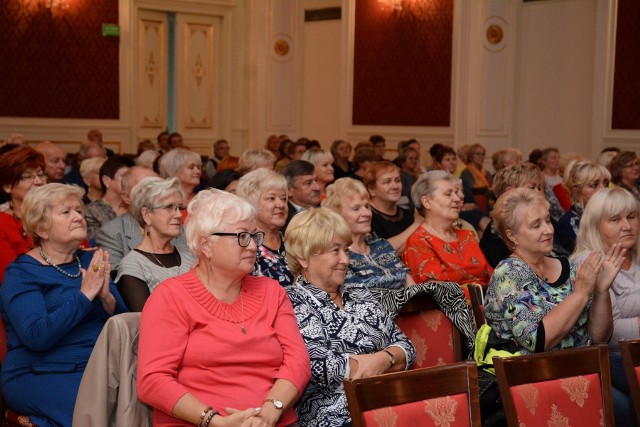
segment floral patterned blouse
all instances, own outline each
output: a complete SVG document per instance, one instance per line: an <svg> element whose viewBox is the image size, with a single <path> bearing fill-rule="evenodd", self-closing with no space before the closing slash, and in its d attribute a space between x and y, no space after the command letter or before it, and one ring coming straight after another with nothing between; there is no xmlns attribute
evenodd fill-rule
<svg viewBox="0 0 640 427"><path fill-rule="evenodd" d="M281 233L281 244L279 249L274 250L264 245L264 244L258 247L255 265L252 275L257 276L263 276L268 277L277 281L284 287L292 285L294 280L292 275L288 268L285 251L284 240Z"/></svg>
<svg viewBox="0 0 640 427"><path fill-rule="evenodd" d="M473 232L465 229L455 229L458 239L454 242L446 242L430 233L423 227L420 227L407 239L402 257L402 261L410 270L415 282L420 283L431 280L438 281L449 281L464 285L471 283L484 285L489 282L493 269L489 264L481 250Z"/></svg>
<svg viewBox="0 0 640 427"><path fill-rule="evenodd" d="M484 301L485 314L487 322L500 338L514 340L523 354L544 351L544 328L542 321L545 316L573 292L576 273L576 264L566 258L559 258L562 264L562 271L558 280L554 283L549 283L535 274L528 264L518 258L510 257L504 260L496 267ZM591 339L587 329L588 318L592 300L591 298L580 315L575 325L553 350L590 345Z"/></svg>
<svg viewBox="0 0 640 427"><path fill-rule="evenodd" d="M415 350L410 340L406 337L373 295L365 287L343 284L339 289L343 301L344 311L339 309L326 292L305 281L299 276L295 284L285 289L292 302L300 331L309 351L312 377L296 408L301 426L314 427L339 427L351 420L342 383L343 379L349 377L349 354L371 354L392 346L402 348L406 357L405 370L413 366L415 359Z"/></svg>
<svg viewBox="0 0 640 427"><path fill-rule="evenodd" d="M409 271L404 265L390 243L384 239L373 239L368 242L370 249L370 254L362 254L349 251L349 265L345 279L345 283L365 286L369 288L402 289L406 283L406 277Z"/></svg>

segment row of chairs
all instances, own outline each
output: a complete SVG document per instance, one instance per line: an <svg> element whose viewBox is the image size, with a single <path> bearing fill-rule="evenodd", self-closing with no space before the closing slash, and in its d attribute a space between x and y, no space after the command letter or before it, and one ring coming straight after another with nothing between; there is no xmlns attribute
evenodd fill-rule
<svg viewBox="0 0 640 427"><path fill-rule="evenodd" d="M507 423L511 427L550 425L599 426L615 426L614 420L608 352L606 343L592 346L517 357L493 359ZM344 380L344 386L354 427L393 426L481 426L477 368L474 362L467 361L450 365L420 369L355 380ZM621 342L624 365L628 377L636 412L640 414L640 340Z"/></svg>

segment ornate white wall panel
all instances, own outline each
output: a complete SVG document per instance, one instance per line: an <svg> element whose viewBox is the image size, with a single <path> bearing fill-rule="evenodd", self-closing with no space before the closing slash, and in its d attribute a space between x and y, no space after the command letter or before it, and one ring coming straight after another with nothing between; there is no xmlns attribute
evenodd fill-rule
<svg viewBox="0 0 640 427"><path fill-rule="evenodd" d="M269 0L269 18L267 40L271 41L267 45L268 70L267 75L267 101L266 105L267 131L294 131L297 123L296 116L298 102L296 89L299 84L299 75L296 68L298 60L296 49L296 36L298 15L298 2L294 0Z"/></svg>
<svg viewBox="0 0 640 427"><path fill-rule="evenodd" d="M186 23L184 28L185 54L183 65L183 80L185 101L184 110L185 128L191 128L212 129L212 100L216 95L213 90L215 74L214 65L214 30L213 25L190 23Z"/></svg>
<svg viewBox="0 0 640 427"><path fill-rule="evenodd" d="M156 135L162 129L166 128L167 82L167 19L166 14L145 11L139 16L138 29L139 51L138 62L138 123L141 128L154 128Z"/></svg>

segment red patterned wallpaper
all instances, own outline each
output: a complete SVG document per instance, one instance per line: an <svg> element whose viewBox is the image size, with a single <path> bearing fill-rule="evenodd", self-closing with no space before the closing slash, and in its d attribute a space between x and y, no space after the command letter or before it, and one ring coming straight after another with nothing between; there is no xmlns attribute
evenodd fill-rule
<svg viewBox="0 0 640 427"><path fill-rule="evenodd" d="M118 23L118 2L114 0L61 0L69 6L65 10L57 8L49 9L43 5L49 0L2 0L0 8L0 56L2 63L0 67L0 116L25 117L119 119L119 39L112 37L105 38L101 34L102 23Z"/></svg>
<svg viewBox="0 0 640 427"><path fill-rule="evenodd" d="M638 70L640 70L640 44L638 40L638 31L636 26L640 20L640 2L636 0L618 0L617 26L615 60L613 101L612 112L612 129L640 129L640 78L638 78Z"/></svg>
<svg viewBox="0 0 640 427"><path fill-rule="evenodd" d="M450 126L452 62L453 0L401 0L402 10L392 10L392 0L357 0L355 18L353 125L430 126Z"/></svg>

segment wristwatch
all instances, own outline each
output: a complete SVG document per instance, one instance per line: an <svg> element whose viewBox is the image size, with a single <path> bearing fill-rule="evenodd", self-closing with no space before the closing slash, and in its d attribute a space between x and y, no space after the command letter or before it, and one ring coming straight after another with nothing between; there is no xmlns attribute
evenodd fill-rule
<svg viewBox="0 0 640 427"><path fill-rule="evenodd" d="M270 402L272 402L276 409L281 410L283 409L284 405L282 401L281 400L273 399L265 399L263 403Z"/></svg>

